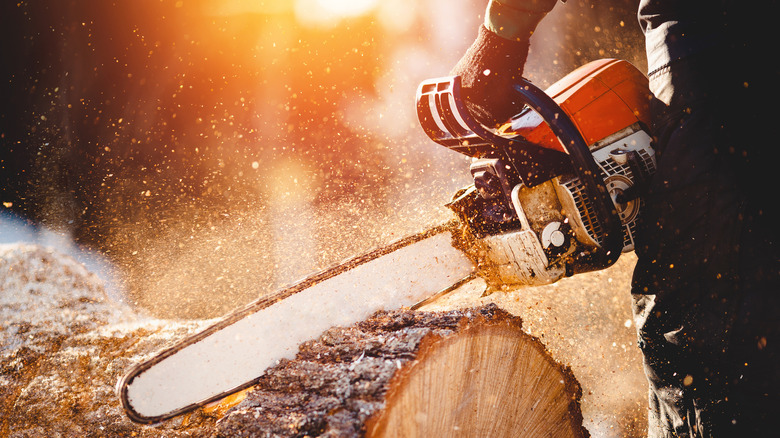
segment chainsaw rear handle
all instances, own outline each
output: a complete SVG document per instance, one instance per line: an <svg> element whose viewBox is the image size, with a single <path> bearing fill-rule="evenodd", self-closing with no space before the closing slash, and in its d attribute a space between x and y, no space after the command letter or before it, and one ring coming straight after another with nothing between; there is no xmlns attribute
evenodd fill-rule
<svg viewBox="0 0 780 438"><path fill-rule="evenodd" d="M584 138L572 120L552 98L529 81L523 78L508 91L518 95L520 101L539 114L555 135L567 154L532 143L519 136L507 137L498 135L475 120L468 111L462 96L460 76L452 76L424 81L417 90L417 111L420 122L427 135L434 141L448 148L472 157L481 158L500 155L508 160L526 185L532 186L562 174L566 170L574 172L582 182L595 214L602 225L600 238L601 246L589 254L583 254L575 265L583 272L608 267L617 260L623 249L623 233L622 224L605 184L601 177L601 171L595 161Z"/></svg>
<svg viewBox="0 0 780 438"><path fill-rule="evenodd" d="M528 141L521 137L506 137L497 135L474 119L466 108L462 94L461 79L458 75L426 80L419 86L416 97L418 118L426 134L434 141L450 149L474 158L501 158L512 166L512 170L529 188L542 183L558 175L572 171L571 162L567 154Z"/></svg>

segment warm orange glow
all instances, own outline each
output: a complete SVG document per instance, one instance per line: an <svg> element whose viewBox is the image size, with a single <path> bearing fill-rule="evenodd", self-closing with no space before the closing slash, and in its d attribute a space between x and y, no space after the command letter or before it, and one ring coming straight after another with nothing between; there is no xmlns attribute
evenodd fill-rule
<svg viewBox="0 0 780 438"><path fill-rule="evenodd" d="M358 17L366 14L372 11L377 6L378 0L296 0L295 5L296 17L302 24L319 25L332 25L337 23L343 19Z"/></svg>
<svg viewBox="0 0 780 438"><path fill-rule="evenodd" d="M347 17L361 15L369 11L377 4L377 0L316 0L316 3L322 7L326 11L341 17Z"/></svg>

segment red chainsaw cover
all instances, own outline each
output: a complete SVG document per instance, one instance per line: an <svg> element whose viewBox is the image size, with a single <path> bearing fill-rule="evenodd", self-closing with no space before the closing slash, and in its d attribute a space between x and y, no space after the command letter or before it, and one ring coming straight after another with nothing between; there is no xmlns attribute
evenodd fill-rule
<svg viewBox="0 0 780 438"><path fill-rule="evenodd" d="M649 127L649 108L650 96L647 77L629 62L615 59L601 59L587 64L573 71L549 87L545 92L568 114L583 136L587 144L591 145L639 121ZM564 150L548 126L534 112L526 112L501 129L507 133L512 132L521 135L530 141L560 151Z"/></svg>

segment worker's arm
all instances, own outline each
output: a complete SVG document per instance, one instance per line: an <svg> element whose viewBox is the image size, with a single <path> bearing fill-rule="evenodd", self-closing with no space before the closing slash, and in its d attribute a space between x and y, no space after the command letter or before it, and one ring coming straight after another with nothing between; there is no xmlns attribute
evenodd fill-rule
<svg viewBox="0 0 780 438"><path fill-rule="evenodd" d="M477 38L451 72L454 75L460 75L469 109L478 121L488 126L493 126L503 123L517 111L518 103L512 101L508 88L514 82L521 77L528 53L530 37L543 17L552 9L558 0L490 0L487 6L484 24L480 26Z"/></svg>

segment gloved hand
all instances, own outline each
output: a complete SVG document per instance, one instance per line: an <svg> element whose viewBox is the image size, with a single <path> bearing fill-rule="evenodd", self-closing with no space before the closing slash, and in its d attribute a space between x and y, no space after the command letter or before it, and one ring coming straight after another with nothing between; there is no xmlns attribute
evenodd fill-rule
<svg viewBox="0 0 780 438"><path fill-rule="evenodd" d="M477 121L489 127L494 127L505 122L520 110L519 102L514 101L515 97L510 88L521 77L528 53L530 37L540 21L554 6L558 0L490 0L487 7L484 25L480 27L476 40L449 74L461 76L462 84L467 107Z"/></svg>
<svg viewBox="0 0 780 438"><path fill-rule="evenodd" d="M485 126L492 127L502 124L519 111L519 103L513 100L514 96L509 87L518 80L522 75L529 48L529 41L514 41L503 38L490 31L484 26L480 26L477 38L453 69L450 74L460 76L466 105L474 118Z"/></svg>

